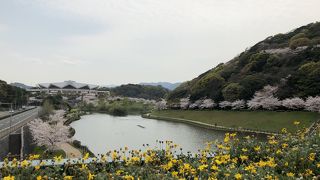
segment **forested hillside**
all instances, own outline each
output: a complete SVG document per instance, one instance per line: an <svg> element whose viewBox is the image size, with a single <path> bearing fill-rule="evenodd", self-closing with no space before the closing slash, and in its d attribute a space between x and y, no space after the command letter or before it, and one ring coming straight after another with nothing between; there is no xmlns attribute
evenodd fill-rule
<svg viewBox="0 0 320 180"><path fill-rule="evenodd" d="M218 101L234 101L238 99L242 99L246 100L251 99L254 93L267 85L278 86L277 97L281 99L292 97L300 97L304 98L308 96L313 96L320 95L320 23L318 22L303 26L285 34L279 34L269 37L243 52L238 56L226 63L222 63L190 81L185 82L169 94L168 100L172 102L179 100L181 98L189 96L191 101L206 97Z"/></svg>
<svg viewBox="0 0 320 180"><path fill-rule="evenodd" d="M110 89L112 95L137 98L151 99L158 100L165 97L169 91L161 86L142 85L134 84L126 84L128 85L123 85L113 88Z"/></svg>
<svg viewBox="0 0 320 180"><path fill-rule="evenodd" d="M0 103L12 103L17 107L21 106L26 104L27 100L27 92L23 89L13 86L12 86L8 84L4 81L0 80ZM0 105L0 108L5 106L6 107L9 105Z"/></svg>

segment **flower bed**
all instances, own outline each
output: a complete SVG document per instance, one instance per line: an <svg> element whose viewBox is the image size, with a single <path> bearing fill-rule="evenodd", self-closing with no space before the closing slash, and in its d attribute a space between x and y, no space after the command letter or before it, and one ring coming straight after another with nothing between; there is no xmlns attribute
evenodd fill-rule
<svg viewBox="0 0 320 180"><path fill-rule="evenodd" d="M269 136L267 141L262 142L251 136L239 139L235 133L227 133L222 142L213 142L207 143L206 149L200 150L198 154L183 154L178 145L174 144L170 141L164 142L159 141L159 148L151 149L147 144L144 151L134 150L130 151L126 148L100 155L96 158L89 158L89 153L81 159L63 162L61 157L57 157L49 164L39 161L36 164L26 160L20 162L16 160L9 162L7 161L0 165L0 174L6 179L14 178L21 179L28 177L32 179L104 179L108 178L121 179L224 179L289 179L302 178L306 179L319 178L320 170L320 137L319 128L314 134L306 135L306 129L300 130L293 134L288 133L286 129L282 129L281 134L276 136ZM36 154L28 159L39 159ZM295 126L299 126L299 122L295 122Z"/></svg>

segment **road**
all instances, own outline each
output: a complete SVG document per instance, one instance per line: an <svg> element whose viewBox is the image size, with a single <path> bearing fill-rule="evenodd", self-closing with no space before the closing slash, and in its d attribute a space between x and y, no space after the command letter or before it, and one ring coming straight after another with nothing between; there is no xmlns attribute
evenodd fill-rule
<svg viewBox="0 0 320 180"><path fill-rule="evenodd" d="M12 123L11 121L12 126L13 126L20 122L25 121L31 118L31 117L35 117L37 114L39 110L39 108L36 108L31 110L12 116ZM10 120L11 118L9 117L1 120L0 121L0 132L5 129L10 127Z"/></svg>

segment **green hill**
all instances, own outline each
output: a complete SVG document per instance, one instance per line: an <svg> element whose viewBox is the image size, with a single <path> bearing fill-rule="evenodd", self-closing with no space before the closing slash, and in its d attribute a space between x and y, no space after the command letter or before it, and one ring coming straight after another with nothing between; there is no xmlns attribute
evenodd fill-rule
<svg viewBox="0 0 320 180"><path fill-rule="evenodd" d="M13 86L8 84L4 81L0 80L0 109L3 107L9 107L9 105L5 104L1 105L1 103L13 103L14 107L19 107L26 104L27 102L27 98L28 94L25 90L18 87Z"/></svg>
<svg viewBox="0 0 320 180"><path fill-rule="evenodd" d="M165 97L169 91L169 90L164 88L161 86L144 85L132 84L125 84L127 85L122 85L114 88L110 88L110 91L112 95L137 98L151 99L158 100Z"/></svg>
<svg viewBox="0 0 320 180"><path fill-rule="evenodd" d="M253 95L255 91L259 90L266 85L276 85L280 87L276 95L281 99L295 96L302 97L320 95L320 23L318 22L303 26L285 34L279 34L269 37L243 52L238 56L226 63L222 63L197 77L192 80L183 83L168 95L168 100L173 102L181 98L189 96L191 100L196 100L204 97L208 97L218 101L226 100L231 101L238 99L250 99Z"/></svg>

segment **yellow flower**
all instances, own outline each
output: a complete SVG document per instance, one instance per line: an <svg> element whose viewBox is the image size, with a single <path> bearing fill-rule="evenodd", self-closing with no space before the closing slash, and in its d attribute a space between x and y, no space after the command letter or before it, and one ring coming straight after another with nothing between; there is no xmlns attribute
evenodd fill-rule
<svg viewBox="0 0 320 180"><path fill-rule="evenodd" d="M201 171L205 170L208 166L209 165L201 165L197 168Z"/></svg>
<svg viewBox="0 0 320 180"><path fill-rule="evenodd" d="M269 144L273 145L279 143L274 139L272 139L268 141L269 143Z"/></svg>
<svg viewBox="0 0 320 180"><path fill-rule="evenodd" d="M116 173L117 176L119 176L125 171L121 170L117 170Z"/></svg>
<svg viewBox="0 0 320 180"><path fill-rule="evenodd" d="M301 123L298 121L294 121L293 125L294 124L295 125L299 125Z"/></svg>
<svg viewBox="0 0 320 180"><path fill-rule="evenodd" d="M240 180L242 177L242 175L238 173L237 174L236 173L234 177L236 178L234 179Z"/></svg>
<svg viewBox="0 0 320 180"><path fill-rule="evenodd" d="M290 164L287 162L286 161L284 165L287 166Z"/></svg>
<svg viewBox="0 0 320 180"><path fill-rule="evenodd" d="M317 163L317 168L320 168L320 163Z"/></svg>
<svg viewBox="0 0 320 180"><path fill-rule="evenodd" d="M259 146L257 146L255 147L254 148L255 151L260 151L261 149L261 147Z"/></svg>
<svg viewBox="0 0 320 180"><path fill-rule="evenodd" d="M282 128L281 132L285 134L286 132L287 134L287 129L286 128Z"/></svg>
<svg viewBox="0 0 320 180"><path fill-rule="evenodd" d="M294 173L290 172L285 174L289 177L294 177Z"/></svg>
<svg viewBox="0 0 320 180"><path fill-rule="evenodd" d="M308 158L310 161L314 161L315 159L316 153L310 153Z"/></svg>
<svg viewBox="0 0 320 180"><path fill-rule="evenodd" d="M5 177L4 176L3 180L14 180L15 178L16 177L10 175Z"/></svg>
<svg viewBox="0 0 320 180"><path fill-rule="evenodd" d="M240 155L240 159L243 161L248 160L248 156L244 155Z"/></svg>
<svg viewBox="0 0 320 180"><path fill-rule="evenodd" d="M40 168L40 166L38 164L36 167L35 165L35 170L39 170Z"/></svg>
<svg viewBox="0 0 320 180"><path fill-rule="evenodd" d="M217 159L216 161L215 159L216 164L221 165L223 162Z"/></svg>
<svg viewBox="0 0 320 180"><path fill-rule="evenodd" d="M59 162L62 161L62 155L58 155L60 156L55 156L54 158L55 162Z"/></svg>
<svg viewBox="0 0 320 180"><path fill-rule="evenodd" d="M310 169L306 169L305 174L307 176L313 175L313 171Z"/></svg>
<svg viewBox="0 0 320 180"><path fill-rule="evenodd" d="M34 160L39 158L41 156L37 154L34 155L30 155L29 158L29 160Z"/></svg>
<svg viewBox="0 0 320 180"><path fill-rule="evenodd" d="M242 148L242 149L243 152L247 152L248 151L247 148Z"/></svg>
<svg viewBox="0 0 320 180"><path fill-rule="evenodd" d="M281 154L282 152L279 148L276 152L276 154Z"/></svg>
<svg viewBox="0 0 320 180"><path fill-rule="evenodd" d="M93 173L92 175L90 171L88 174L88 180L93 180L95 176Z"/></svg>
<svg viewBox="0 0 320 180"><path fill-rule="evenodd" d="M288 144L287 143L283 143L282 146L283 149L288 147Z"/></svg>
<svg viewBox="0 0 320 180"><path fill-rule="evenodd" d="M170 174L172 174L172 177L177 178L178 178L178 172L174 171Z"/></svg>
<svg viewBox="0 0 320 180"><path fill-rule="evenodd" d="M38 176L37 175L36 180L42 180L42 176Z"/></svg>
<svg viewBox="0 0 320 180"><path fill-rule="evenodd" d="M82 170L87 169L87 165L85 164L81 164L81 168L80 169Z"/></svg>
<svg viewBox="0 0 320 180"><path fill-rule="evenodd" d="M29 164L30 163L26 160L25 160L21 162L21 166L24 167L28 166Z"/></svg>
<svg viewBox="0 0 320 180"><path fill-rule="evenodd" d="M217 171L219 168L215 165L214 164L211 168L212 170Z"/></svg>
<svg viewBox="0 0 320 180"><path fill-rule="evenodd" d="M264 177L268 180L272 180L274 178L270 175L268 175Z"/></svg>
<svg viewBox="0 0 320 180"><path fill-rule="evenodd" d="M89 157L89 153L86 153L84 157L82 158L85 160L87 160Z"/></svg>
<svg viewBox="0 0 320 180"><path fill-rule="evenodd" d="M229 136L227 136L224 138L224 142L227 143L228 143L230 139Z"/></svg>
<svg viewBox="0 0 320 180"><path fill-rule="evenodd" d="M64 176L64 180L72 180L73 178L73 176Z"/></svg>
<svg viewBox="0 0 320 180"><path fill-rule="evenodd" d="M134 180L134 177L130 175L126 175L122 177L124 178L122 179L129 180Z"/></svg>

